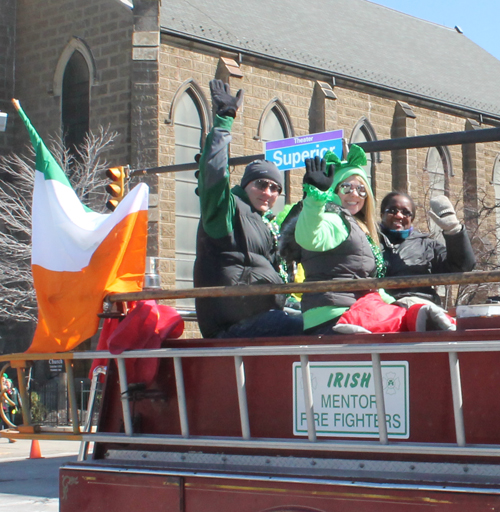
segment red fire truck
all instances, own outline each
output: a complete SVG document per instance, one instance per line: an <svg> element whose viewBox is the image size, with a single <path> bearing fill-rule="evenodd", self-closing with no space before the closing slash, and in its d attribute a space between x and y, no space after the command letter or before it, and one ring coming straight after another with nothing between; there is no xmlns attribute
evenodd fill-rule
<svg viewBox="0 0 500 512"><path fill-rule="evenodd" d="M11 437L41 439L72 439L83 442L80 460L60 468L60 511L136 511L199 512L235 510L253 512L396 510L500 510L500 393L500 341L497 305L467 307L479 309L479 317L458 319L459 330L452 332L369 334L263 339L227 340L185 339L168 341L161 349L128 351L120 355L98 352L81 352L57 354L65 361L70 384L72 363L78 359L109 358L96 433L79 426L74 388L69 390L74 432L59 434L31 426L27 417L24 426L3 433ZM155 381L147 388L127 385L126 358L160 358L160 365ZM21 394L25 393L23 376L28 364L23 353L0 358L18 369ZM460 279L500 280L499 272L463 274ZM55 358L55 354L29 354L30 360ZM89 442L95 443L92 456L85 456ZM439 277L455 283L453 274ZM391 279L377 281L386 286Z"/></svg>
<svg viewBox="0 0 500 512"><path fill-rule="evenodd" d="M24 426L1 433L5 436L35 439L73 439L82 443L79 460L60 469L60 512L215 512L424 511L500 511L500 314L498 305L467 307L456 332L368 334L262 339L217 340L197 339L168 340L160 349L126 351L119 355L104 352L83 352L0 356L0 365L17 367L21 396L26 397L25 374L31 360L59 358L65 361L73 427L70 433L51 432L32 425L27 407L23 410ZM318 291L341 287L345 290L408 287L423 285L500 282L500 271L437 276L282 285L280 293ZM79 425L72 364L76 359L108 358L97 429ZM110 302L144 299L172 299L198 296L277 293L273 287L256 286L113 295ZM155 381L148 387L128 385L125 362L129 359L160 359ZM94 385L105 370L97 367ZM94 443L92 454L87 456L88 443Z"/></svg>

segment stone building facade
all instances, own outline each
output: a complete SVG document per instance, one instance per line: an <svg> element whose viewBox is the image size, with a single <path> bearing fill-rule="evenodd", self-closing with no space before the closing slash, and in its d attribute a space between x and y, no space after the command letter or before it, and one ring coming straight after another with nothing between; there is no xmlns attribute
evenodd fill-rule
<svg viewBox="0 0 500 512"><path fill-rule="evenodd" d="M277 70L263 62L243 60L238 67L241 76L230 76L228 80L233 91L243 88L245 92L244 104L233 127L233 140L230 147L231 157L263 153L263 143L258 130L270 105L280 101L292 132L287 135L301 136L312 132L311 126L319 125L325 130L343 129L346 140L351 141L363 130L380 140L494 127L494 123L480 125L465 112L428 105L415 99L399 98L374 90L370 91L348 82L332 87L335 98L324 98L322 109L312 108L325 77L306 75L298 69ZM372 182L378 202L392 190L404 191L412 195L418 207L416 225L425 232L429 230L427 209L438 179L437 192L445 192L457 205L460 217L465 220L471 235L477 235L478 223L476 215L481 206L479 200L485 200L490 205L495 203L495 191L491 184L500 149L500 142L494 143L452 146L439 148L444 174L438 177L429 169L431 157L428 148L394 151L372 155ZM161 122L172 118L171 108L176 94L187 87L199 87L202 94L197 94L200 113L210 111L208 81L215 77L225 78L221 70L229 59L236 63L237 56L206 49L197 50L163 37L160 55L160 77L175 76L160 81L160 165L175 164L175 128L172 122ZM174 174L161 174L159 184L159 252L164 286L171 287L176 286L176 266L180 264L175 249L176 232L175 225L175 178ZM295 202L302 197L302 170L291 171L289 202ZM495 216L491 216L482 222L481 228L491 246L495 245ZM245 167L232 168L232 183L237 184Z"/></svg>
<svg viewBox="0 0 500 512"><path fill-rule="evenodd" d="M15 41L16 15L16 4L15 0L5 0L0 5L0 112L6 113L10 108L8 100L13 94L14 88L14 83ZM7 131L0 131L0 154L7 153L9 148L11 148L13 143L13 133L11 130Z"/></svg>
<svg viewBox="0 0 500 512"><path fill-rule="evenodd" d="M0 137L0 151L21 151L28 138L9 104L10 96L18 98L43 138L63 134L65 99L73 90L66 82L71 62L82 79L88 104L86 122L92 131L106 125L120 134L106 156L110 165L128 165L137 170L191 161L202 145L213 121L208 84L215 77L229 82L233 90L245 89L245 102L234 124L231 156L261 154L264 140L276 133L286 137L342 128L348 142L481 129L500 125L500 106L488 103L480 88L473 98L474 84L464 77L464 101L452 90L439 94L444 79L453 82L455 57L468 51L475 66L483 65L488 80L500 79L500 63L465 39L458 40L442 26L435 34L448 53L454 51L439 76L425 71L433 40L417 49L421 52L423 83L409 86L401 79L386 79L390 74L368 70L371 56L360 62L359 52L351 58L348 38L337 51L354 64L339 62L338 66L321 57L330 44L316 48L316 65L301 47L312 37L293 38L294 28L286 32L267 28L262 15L255 40L245 37L244 18L236 18L238 10L263 12L261 2L229 2L225 13L204 12L201 25L196 17L206 6L201 2L179 2L174 5L156 0L135 0L133 10L118 0L48 0L42 3L31 0L8 0L1 9L6 28L0 42L0 68L6 77L0 81L0 109L10 112L8 131ZM417 225L426 230L426 208L430 193L446 192L458 206L460 218L465 218L469 230L475 234L479 223L477 213L484 201L490 205L500 198L500 142L481 144L405 150L371 154L369 170L378 201L393 189L409 192L418 203ZM153 174L134 178L130 183L145 179L151 187L149 256L159 257L163 287L190 286L189 275L192 264L197 216L194 178L192 172ZM429 38L427 24L361 0L335 0L336 11L347 18L352 6L399 32L407 23L409 36L421 41ZM412 47L405 56L388 34L384 43L384 60L374 64L389 67L392 60L416 58ZM302 171L296 170L288 176L286 202L293 202L301 198ZM496 244L496 218L494 214L481 222L480 244ZM232 169L232 179L236 184L244 168ZM409 66L408 77L418 76Z"/></svg>

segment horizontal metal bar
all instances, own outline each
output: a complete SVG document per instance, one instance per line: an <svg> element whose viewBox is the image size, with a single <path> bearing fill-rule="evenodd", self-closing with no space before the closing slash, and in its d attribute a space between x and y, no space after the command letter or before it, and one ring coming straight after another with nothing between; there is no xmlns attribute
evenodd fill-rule
<svg viewBox="0 0 500 512"><path fill-rule="evenodd" d="M200 167L198 162L188 162L190 163L176 164L165 166L161 166L152 168L133 170L128 174L132 177L150 174L157 174L169 172L179 172L196 170ZM228 162L229 166L233 166L246 165L257 159L265 159L265 154L255 154L246 156L230 158Z"/></svg>
<svg viewBox="0 0 500 512"><path fill-rule="evenodd" d="M76 359L112 358L110 359L129 358L177 357L211 357L258 356L321 355L371 355L372 353L387 354L433 353L466 352L493 352L500 351L500 340L493 341L428 342L416 343L403 343L340 345L309 345L259 346L191 348L165 348L153 350L143 350L127 351L117 355L106 351L80 352L74 354Z"/></svg>
<svg viewBox="0 0 500 512"><path fill-rule="evenodd" d="M378 457L367 459L362 457L350 458L318 457L308 454L283 457L277 454L273 455L215 453L176 451L164 451L106 447L105 458L112 463L138 461L152 463L161 463L163 468L171 464L182 464L191 468L195 466L214 469L219 467L228 472L232 469L240 472L249 467L264 467L267 475L285 470L300 471L305 470L311 477L319 472L324 476L339 472L343 477L350 478L346 475L361 474L396 475L405 480L422 480L422 474L426 474L426 481L431 480L452 483L458 476L458 481L464 482L463 477L466 472L469 483L474 479L486 479L489 483L500 482L500 465L484 461L478 462L443 462L417 461L413 459L385 461L381 468L381 461Z"/></svg>
<svg viewBox="0 0 500 512"><path fill-rule="evenodd" d="M82 434L75 434L68 432L63 433L51 432L43 432L21 433L14 429L5 429L0 431L0 438L28 440L48 440L71 441L75 441L80 443L85 441L82 436ZM73 455L75 451L70 451L67 455Z"/></svg>
<svg viewBox="0 0 500 512"><path fill-rule="evenodd" d="M106 351L93 351L55 354L60 357L69 355L68 359L86 360L99 358L110 359L145 358L206 357L262 356L305 355L369 355L373 353L384 354L437 353L493 352L500 351L500 340L479 341L475 340L411 343L343 344L336 344L307 345L311 337L303 336L296 338L304 341L304 345L262 346L223 347L187 348L169 348L127 351L120 354L112 354ZM46 360L54 358L54 354L31 354L20 353L18 354L8 354L0 356L0 361L32 360ZM390 339L391 335L369 335ZM325 342L332 337L326 336L319 338Z"/></svg>
<svg viewBox="0 0 500 512"><path fill-rule="evenodd" d="M248 441L241 438L193 436L187 439L180 436L167 436L147 434L128 436L124 434L106 433L82 434L83 440L91 442L116 443L147 445L161 445L198 447L256 448L270 450L278 449L283 450L302 450L340 452L417 454L454 455L494 457L500 456L500 445L495 444L487 445L469 445L462 447L453 444L433 443L388 442L387 444L382 444L378 441L343 441L317 440L314 444L306 439L254 438Z"/></svg>
<svg viewBox="0 0 500 512"><path fill-rule="evenodd" d="M476 272L441 274L418 276L390 277L378 279L373 278L363 279L342 279L325 281L283 284L236 286L226 286L195 288L190 288L179 290L153 290L140 292L109 295L106 300L110 302L118 302L144 300L150 300L213 297L231 297L296 293L336 291L355 291L385 289L410 288L424 286L463 284L481 284L489 282L500 282L500 271L490 271L488 272Z"/></svg>
<svg viewBox="0 0 500 512"><path fill-rule="evenodd" d="M70 464L65 465L63 469L67 471L113 473L164 476L190 477L231 480L242 480L246 482L272 482L308 484L327 486L338 486L356 488L361 488L391 490L411 490L423 492L443 492L466 493L496 495L500 494L500 488L491 486L485 487L474 485L463 485L438 483L434 484L422 484L365 481L361 481L359 476L356 480L350 479L316 478L295 476L271 475L259 475L255 473L213 472L198 469L194 470L181 469L177 468L173 470L145 468L128 468L123 466L101 465L96 464L74 465ZM387 496L380 496L380 499L387 500ZM372 500L376 501L377 496L371 496Z"/></svg>
<svg viewBox="0 0 500 512"><path fill-rule="evenodd" d="M420 136L399 138L376 141L371 141L356 143L368 153L407 149L424 148L428 147L445 146L500 141L500 128L489 128L487 129L469 130L465 131L426 135Z"/></svg>
<svg viewBox="0 0 500 512"><path fill-rule="evenodd" d="M344 441L318 440L313 444L307 439L253 438L247 441L241 438L192 436L186 439L180 436L172 436L145 434L134 434L130 436L123 434L98 432L75 435L67 434L43 433L25 434L11 431L2 432L0 436L16 439L58 440L145 445L196 447L254 448L270 450L283 450L370 453L383 453L470 456L492 457L500 457L500 445L470 444L464 447L443 443L433 443L389 442L383 445L378 441Z"/></svg>
<svg viewBox="0 0 500 512"><path fill-rule="evenodd" d="M471 130L456 132L452 132L411 137L406 137L373 141L360 142L356 144L364 149L366 153L408 149L466 144L500 141L500 128L490 128L488 129ZM176 164L151 168L134 170L130 172L130 177L141 175L197 170L200 165L196 162L190 162L190 163ZM246 156L229 158L229 166L246 165L256 159L265 159L265 154L255 154Z"/></svg>

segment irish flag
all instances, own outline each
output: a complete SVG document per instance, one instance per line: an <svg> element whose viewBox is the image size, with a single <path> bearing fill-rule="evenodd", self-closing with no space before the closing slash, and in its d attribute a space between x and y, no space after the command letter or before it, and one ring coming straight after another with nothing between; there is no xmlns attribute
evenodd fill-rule
<svg viewBox="0 0 500 512"><path fill-rule="evenodd" d="M147 231L148 187L144 184L137 185L122 201L112 214L101 214L94 212L82 204L73 190L68 179L32 125L19 104L15 102L18 111L29 133L31 141L36 151L36 165L32 215L32 270L39 311L37 328L29 352L60 352L70 350L97 332L99 320L97 314L102 311L103 298L110 293L134 292L142 289L145 267Z"/></svg>

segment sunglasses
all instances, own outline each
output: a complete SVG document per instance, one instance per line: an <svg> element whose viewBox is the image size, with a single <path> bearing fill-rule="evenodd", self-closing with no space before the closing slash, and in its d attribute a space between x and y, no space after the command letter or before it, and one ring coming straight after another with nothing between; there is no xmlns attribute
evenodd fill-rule
<svg viewBox="0 0 500 512"><path fill-rule="evenodd" d="M384 212L389 214L392 215L396 215L399 213L405 217L411 217L413 213L409 210L405 208L401 209L395 207L385 208Z"/></svg>
<svg viewBox="0 0 500 512"><path fill-rule="evenodd" d="M367 196L367 192L365 186L363 185L355 185L351 183L346 182L340 184L338 189L341 194L346 195L350 193L353 193L355 189L359 197L364 198Z"/></svg>
<svg viewBox="0 0 500 512"><path fill-rule="evenodd" d="M254 186L261 191L264 191L268 189L268 187L272 194L281 194L282 190L280 186L273 182L269 180L263 179L258 179L254 181Z"/></svg>

